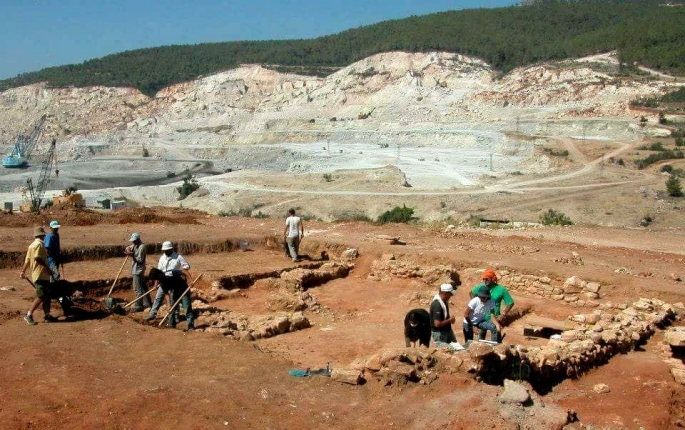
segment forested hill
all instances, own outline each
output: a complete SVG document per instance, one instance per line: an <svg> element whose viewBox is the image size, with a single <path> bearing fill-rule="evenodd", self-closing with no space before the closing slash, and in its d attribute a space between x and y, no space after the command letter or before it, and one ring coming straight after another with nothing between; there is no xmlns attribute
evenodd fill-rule
<svg viewBox="0 0 685 430"><path fill-rule="evenodd" d="M416 52L434 50L461 53L481 58L502 71L537 62L575 57L618 49L620 59L627 64L637 61L646 66L677 74L685 74L685 7L666 7L653 0L596 1L548 1L537 4L493 9L477 9L446 12L378 23L319 38L303 40L251 41L168 46L123 52L78 64L48 68L0 81L0 91L13 87L44 81L55 87L100 85L111 86L134 86L150 96L169 85L232 68L243 63L276 64L286 66L301 66L304 73L330 72L330 66L344 66L376 53L390 51Z"/></svg>

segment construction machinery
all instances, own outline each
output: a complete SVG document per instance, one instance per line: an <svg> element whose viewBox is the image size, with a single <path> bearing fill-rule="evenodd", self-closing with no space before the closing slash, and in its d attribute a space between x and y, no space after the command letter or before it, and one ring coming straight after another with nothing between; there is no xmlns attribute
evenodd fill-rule
<svg viewBox="0 0 685 430"><path fill-rule="evenodd" d="M54 138L51 143L45 159L42 164L39 179L35 185L30 177L27 181L27 190L29 197L29 203L21 206L20 209L21 212L39 212L45 191L51 175L53 165L56 165L56 157L55 153L56 141Z"/></svg>
<svg viewBox="0 0 685 430"><path fill-rule="evenodd" d="M46 115L43 115L32 129L29 135L19 135L11 153L2 159L2 166L6 168L20 168L28 166L28 161L38 141L44 130Z"/></svg>
<svg viewBox="0 0 685 430"><path fill-rule="evenodd" d="M53 197L52 201L53 203L53 207L60 208L65 208L69 207L76 208L82 208L86 206L85 201L83 197L80 193L76 193L77 189L74 187L70 187L63 190L62 195Z"/></svg>

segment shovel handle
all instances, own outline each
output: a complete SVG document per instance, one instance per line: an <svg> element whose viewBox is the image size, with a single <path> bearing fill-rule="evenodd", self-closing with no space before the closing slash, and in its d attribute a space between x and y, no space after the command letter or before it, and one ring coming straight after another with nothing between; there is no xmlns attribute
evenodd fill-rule
<svg viewBox="0 0 685 430"><path fill-rule="evenodd" d="M172 313L179 304L181 300L191 289L204 274L205 273L201 273L184 292L173 305L158 325L158 327L161 327L166 320Z"/></svg>
<svg viewBox="0 0 685 430"><path fill-rule="evenodd" d="M124 260L111 287L108 293L106 298L109 298L123 270L125 265L128 260L128 255L127 255Z"/></svg>
<svg viewBox="0 0 685 430"><path fill-rule="evenodd" d="M147 296L157 288L155 286L148 291L140 296L136 298L132 301L123 306L122 308L125 309L131 306L143 298Z"/></svg>

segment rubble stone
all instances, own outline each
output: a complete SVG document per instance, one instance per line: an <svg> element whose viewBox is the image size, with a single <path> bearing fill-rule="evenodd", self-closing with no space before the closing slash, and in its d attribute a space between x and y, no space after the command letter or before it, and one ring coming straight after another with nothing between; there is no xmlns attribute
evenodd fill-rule
<svg viewBox="0 0 685 430"><path fill-rule="evenodd" d="M505 378L504 383L504 389L499 398L499 402L507 404L527 404L530 400L530 395L526 387L514 381Z"/></svg>

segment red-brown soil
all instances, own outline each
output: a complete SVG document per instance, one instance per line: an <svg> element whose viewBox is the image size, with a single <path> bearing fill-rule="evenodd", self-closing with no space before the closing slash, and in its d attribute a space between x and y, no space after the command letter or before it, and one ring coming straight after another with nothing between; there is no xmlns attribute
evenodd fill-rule
<svg viewBox="0 0 685 430"><path fill-rule="evenodd" d="M652 232L610 229L539 229L495 234L467 230L452 238L410 226L376 226L362 223L340 224L307 223L308 233L302 246L314 256L322 250L357 246L361 255L350 275L309 290L324 307L320 312L304 311L314 327L254 342L236 342L217 334L164 329L139 324L131 318L113 315L103 319L42 324L42 311L37 311L38 326L29 327L20 319L32 300L32 289L18 278L17 269L0 270L0 286L14 286L17 291L0 291L0 384L3 388L0 416L3 428L218 428L329 428L517 428L499 416L497 399L502 387L483 385L464 375L442 375L430 385L383 386L372 379L364 386L345 386L321 377L302 379L290 377L286 370L299 367L348 366L354 358L370 356L381 348L403 346L402 321L407 310L421 305L409 302L407 294L418 288L411 280L371 281L367 277L372 262L386 252L424 264L451 263L461 269L491 266L560 278L574 275L603 283L603 299L623 303L641 296L658 297L671 302L683 301L682 284L669 279L671 271L683 275L682 232ZM621 355L575 381L565 380L542 398L545 403L576 411L582 424L605 428L665 428L683 421L683 390L671 378L657 334L639 351ZM145 241L180 240L210 241L249 239L256 244L251 252L188 255L195 273L206 272L209 278L293 267L279 249L263 245L263 238L282 234L281 220L199 217L196 224L114 224L65 227L61 235L65 247L125 244L131 231L140 231ZM517 295L515 308L531 310L505 329L507 343L540 343L523 337L521 328L530 314L561 320L579 311L558 303ZM68 263L65 276L71 280L113 279L121 264L121 259ZM214 302L215 306L245 314L266 314L266 288L246 288L241 296ZM30 228L0 227L3 250L23 250L30 242ZM479 281L472 273L460 269L463 285L451 301L453 311L459 314L465 305L468 287ZM575 251L583 258L583 267L559 263L553 260ZM394 246L375 238L376 233L401 236L407 246ZM609 384L611 393L599 395L591 390L595 383ZM117 296L128 299L131 291L118 291ZM622 266L635 274L614 273ZM154 264L158 256L151 255L149 262Z"/></svg>

